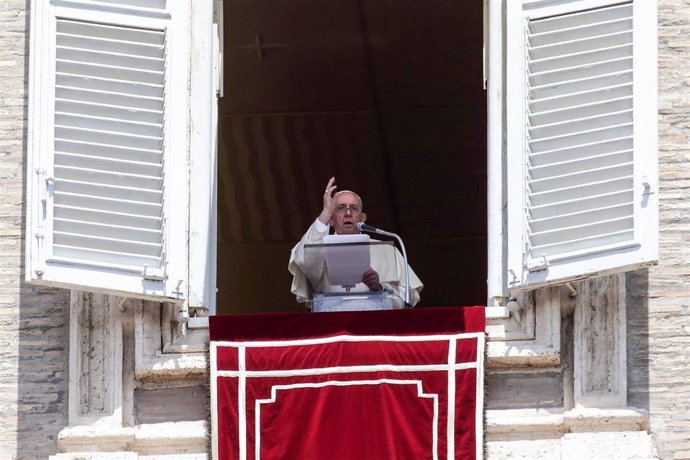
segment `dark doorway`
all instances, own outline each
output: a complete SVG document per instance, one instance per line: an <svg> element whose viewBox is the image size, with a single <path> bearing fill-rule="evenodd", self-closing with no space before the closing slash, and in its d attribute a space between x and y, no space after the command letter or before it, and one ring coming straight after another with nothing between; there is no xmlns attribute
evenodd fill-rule
<svg viewBox="0 0 690 460"><path fill-rule="evenodd" d="M486 294L486 100L482 82L482 1L427 0L423 2L367 0L225 0L224 93L219 112L219 146L218 313L292 310L300 308L289 291L291 278L287 268L290 249L320 212L323 187L331 175L336 177L339 188L355 190L362 196L369 223L402 235L412 266L425 285L419 306L484 305Z"/></svg>

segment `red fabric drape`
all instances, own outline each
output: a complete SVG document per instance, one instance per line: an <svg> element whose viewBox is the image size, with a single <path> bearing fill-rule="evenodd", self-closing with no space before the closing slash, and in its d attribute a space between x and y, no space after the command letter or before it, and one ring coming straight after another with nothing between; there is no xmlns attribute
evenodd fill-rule
<svg viewBox="0 0 690 460"><path fill-rule="evenodd" d="M211 373L213 416L214 456L224 459L404 459L477 458L477 420L481 418L481 393L479 377L482 373L484 308L439 308L398 311L228 316L211 318Z"/></svg>

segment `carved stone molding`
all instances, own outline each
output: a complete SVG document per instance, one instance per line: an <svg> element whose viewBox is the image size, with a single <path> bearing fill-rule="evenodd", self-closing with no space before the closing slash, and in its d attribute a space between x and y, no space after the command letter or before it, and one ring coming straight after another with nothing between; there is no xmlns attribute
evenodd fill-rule
<svg viewBox="0 0 690 460"><path fill-rule="evenodd" d="M122 422L122 394L123 332L120 307L114 297L100 294L72 291L71 296L70 323L70 344L69 421L70 425L103 424L120 426Z"/></svg>
<svg viewBox="0 0 690 460"><path fill-rule="evenodd" d="M208 341L208 329L189 330L175 320L174 314L158 303L101 294L73 291L71 295L70 338L69 425L58 434L58 447L62 453L51 457L55 459L135 459L143 455L158 458L204 458L208 450L208 407L206 348ZM169 405L171 394L175 400Z"/></svg>
<svg viewBox="0 0 690 460"><path fill-rule="evenodd" d="M577 283L577 294L574 318L574 388L575 406L600 408L611 407L625 407L627 403L626 315L625 304L625 276L621 274L590 279Z"/></svg>
<svg viewBox="0 0 690 460"><path fill-rule="evenodd" d="M135 371L137 379L147 381L165 379L171 380L180 379L205 379L208 372L208 366L206 355L209 340L208 328L192 329L187 324L176 321L174 305L156 303L144 301L136 310L134 314L136 333L136 356Z"/></svg>
<svg viewBox="0 0 690 460"><path fill-rule="evenodd" d="M525 293L518 299L519 313L511 312L510 317L506 319L487 319L487 331L489 338L487 344L488 366L532 365L541 366L554 366L560 364L560 327L561 289L557 287L548 287Z"/></svg>

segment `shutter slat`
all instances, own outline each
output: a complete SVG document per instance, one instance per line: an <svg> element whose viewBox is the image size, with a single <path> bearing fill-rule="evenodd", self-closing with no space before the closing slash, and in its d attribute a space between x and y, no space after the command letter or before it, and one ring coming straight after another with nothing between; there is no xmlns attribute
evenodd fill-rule
<svg viewBox="0 0 690 460"><path fill-rule="evenodd" d="M632 46L629 42L625 44L618 46L601 49L566 54L542 59L533 59L529 61L529 65L535 75L544 72L549 72L555 70L560 71L565 68L576 69L602 62L609 62L624 59L632 53Z"/></svg>
<svg viewBox="0 0 690 460"><path fill-rule="evenodd" d="M133 241L111 238L101 238L88 235L82 235L74 233L66 233L54 231L54 241L55 245L62 245L78 247L86 249L97 249L115 252L140 255L153 257L160 255L160 244Z"/></svg>
<svg viewBox="0 0 690 460"><path fill-rule="evenodd" d="M102 223L85 222L76 220L62 219L56 218L54 226L55 231L61 233L87 236L97 238L122 240L131 242L150 243L157 245L161 243L162 235L157 229L153 230L135 228L122 225L110 225Z"/></svg>
<svg viewBox="0 0 690 460"><path fill-rule="evenodd" d="M632 229L622 231L598 235L586 238L562 241L558 243L531 248L533 252L537 257L546 256L552 256L556 255L560 258L566 258L572 255L570 253L581 252L591 250L594 245L599 250L603 250L606 246L624 243L632 240L634 236Z"/></svg>
<svg viewBox="0 0 690 460"><path fill-rule="evenodd" d="M532 247L537 248L560 243L567 241L580 240L595 237L598 235L614 233L628 230L632 225L633 216L629 215L623 217L612 219L608 219L601 221L588 221L587 223L563 227L556 229L540 232L534 232L530 234L530 240Z"/></svg>
<svg viewBox="0 0 690 460"><path fill-rule="evenodd" d="M160 59L163 42L150 44L110 39L106 37L93 37L75 34L57 33L56 40L57 45L67 49L82 50L97 50L104 52L119 54L127 53L128 54L132 53L138 56Z"/></svg>
<svg viewBox="0 0 690 460"><path fill-rule="evenodd" d="M166 0L98 0L100 3L107 4L135 7L151 9L165 9L166 5Z"/></svg>
<svg viewBox="0 0 690 460"><path fill-rule="evenodd" d="M79 89L88 91L101 92L111 95L123 95L138 96L142 97L141 103L146 102L146 98L153 98L162 99L164 88L162 84L148 84L137 82L122 81L105 78L101 78L73 75L60 74L56 76L56 93L58 96L61 88Z"/></svg>
<svg viewBox="0 0 690 460"><path fill-rule="evenodd" d="M614 87L598 87L593 90L592 89L578 92L568 92L562 89L559 93L553 93L550 97L538 98L537 91L532 91L531 95L533 99L530 108L533 114L557 113L566 109L577 109L581 107L587 107L610 103L614 103L618 101L622 104L627 100L631 100L632 96L632 84L626 84Z"/></svg>
<svg viewBox="0 0 690 460"><path fill-rule="evenodd" d="M612 166L602 168L598 167L593 169L580 169L570 168L569 170L564 168L560 174L551 176L541 179L533 179L530 183L531 189L534 193L550 191L568 187L577 186L608 181L624 177L632 177L633 171L633 163L632 162L616 164Z"/></svg>
<svg viewBox="0 0 690 460"><path fill-rule="evenodd" d="M163 102L161 97L148 97L141 95L132 96L114 91L98 90L91 90L83 88L75 88L64 86L58 86L56 89L56 100L73 103L92 104L100 106L112 107L116 109L128 109L136 112L140 111L144 112L159 113Z"/></svg>
<svg viewBox="0 0 690 460"><path fill-rule="evenodd" d="M628 3L621 5L599 8L587 11L576 12L532 21L529 26L531 31L535 34L549 32L557 32L575 28L583 27L583 25L595 26L598 24L607 24L622 18L632 18L632 5Z"/></svg>
<svg viewBox="0 0 690 460"><path fill-rule="evenodd" d="M558 136L568 135L628 124L633 124L632 106L622 111L610 111L606 113L595 115L586 114L584 118L565 118L558 121L554 120L549 120L549 122L538 124L539 120L534 117L530 117L531 125L535 127L530 130L530 136L533 141L552 138ZM571 112L571 116L578 114L575 112Z"/></svg>
<svg viewBox="0 0 690 460"><path fill-rule="evenodd" d="M127 161L140 162L146 164L162 164L162 150L159 149L151 150L122 146L117 146L87 142L75 140L56 139L55 146L56 153L65 153L85 155L92 155L98 157L103 157Z"/></svg>
<svg viewBox="0 0 690 460"><path fill-rule="evenodd" d="M109 117L118 121L127 120L132 122L156 125L161 125L163 121L163 113L158 110L150 110L133 108L125 106L109 105L95 103L78 100L71 100L64 98L56 98L55 111L61 113L69 113L80 116L104 118L102 117Z"/></svg>
<svg viewBox="0 0 690 460"><path fill-rule="evenodd" d="M598 129L594 129L582 132L570 133L565 135L549 137L544 139L539 139L530 143L532 152L538 153L559 148L568 148L600 142L605 142L620 138L633 136L633 127L632 123L626 124Z"/></svg>
<svg viewBox="0 0 690 460"><path fill-rule="evenodd" d="M540 111L541 106L534 105L530 119L530 123L535 126L559 123L568 120L578 119L606 114L612 112L619 112L632 109L632 96L615 99L607 97L602 100L594 102L587 101L587 103L573 106L572 104L560 106L547 110ZM602 96L608 96L608 93L604 92Z"/></svg>
<svg viewBox="0 0 690 460"><path fill-rule="evenodd" d="M162 192L158 190L145 190L129 187L118 187L98 185L76 181L61 180L55 184L55 191L61 193L66 193L77 194L94 198L108 198L154 204L160 204L162 199Z"/></svg>
<svg viewBox="0 0 690 460"><path fill-rule="evenodd" d="M556 204L560 202L579 198L594 197L602 194L611 193L615 191L627 191L632 193L633 177L624 177L610 180L581 185L560 188L543 192L530 193L530 201L533 205L538 206L548 204Z"/></svg>
<svg viewBox="0 0 690 460"><path fill-rule="evenodd" d="M55 118L55 122L56 126L65 127L74 127L83 130L89 130L153 138L158 139L162 138L162 133L163 125L148 123L124 121L112 118L104 118L85 116L74 114L75 115L56 111Z"/></svg>
<svg viewBox="0 0 690 460"><path fill-rule="evenodd" d="M619 18L612 20L590 25L589 24L563 29L556 31L541 31L537 28L533 28L530 37L531 48L535 50L540 50L551 45L560 44L570 44L569 50L580 50L587 46L587 42L597 41L601 43L614 43L624 39L627 34L629 37L632 32L632 21L628 18Z"/></svg>
<svg viewBox="0 0 690 460"><path fill-rule="evenodd" d="M585 64L556 70L551 70L535 73L530 76L530 85L539 86L560 84L571 81L590 78L614 73L630 71L632 67L632 57L623 57L618 59Z"/></svg>
<svg viewBox="0 0 690 460"><path fill-rule="evenodd" d="M56 63L56 68L59 79L60 74L77 76L101 78L111 80L154 85L162 81L163 71L157 71L141 70L133 68L93 64L86 64L76 61L71 61L59 58Z"/></svg>
<svg viewBox="0 0 690 460"><path fill-rule="evenodd" d="M633 203L626 203L618 205L601 207L587 210L580 212L575 212L563 215L552 216L539 219L531 219L533 235L548 231L554 231L563 228L572 227L580 224L583 222L599 222L604 220L613 218L632 217L634 212L634 207Z"/></svg>
<svg viewBox="0 0 690 460"><path fill-rule="evenodd" d="M162 46L165 41L165 33L161 30L136 28L65 19L57 20L57 26L56 30L58 34L68 34L87 38L100 39L108 39L131 43L135 46L148 45L153 45Z"/></svg>
<svg viewBox="0 0 690 460"><path fill-rule="evenodd" d="M162 57L135 56L109 52L62 47L60 56L62 62L79 64L88 67L93 66L99 68L105 67L110 69L115 68L129 71L158 73L162 72L163 62Z"/></svg>
<svg viewBox="0 0 690 460"><path fill-rule="evenodd" d="M529 158L531 167L537 167L559 162L565 162L571 160L576 161L584 158L612 153L619 151L630 150L634 147L631 135L620 138L615 138L608 141L598 141L591 143L586 143L573 147L551 149L531 154Z"/></svg>
<svg viewBox="0 0 690 460"><path fill-rule="evenodd" d="M93 248L85 249L81 247L62 244L54 244L54 255L58 257L89 262L105 267L110 266L114 268L129 267L140 270L145 265L152 267L159 265L159 257L149 257L138 254L119 253L117 252L104 250L101 248Z"/></svg>
<svg viewBox="0 0 690 460"><path fill-rule="evenodd" d="M590 27L586 29L581 28L565 31L555 34L547 33L541 34L537 33L530 35L531 55L533 59L538 59L562 54L570 52L580 52L595 49L602 46L613 46L631 42L632 32L632 22L628 20L610 22Z"/></svg>
<svg viewBox="0 0 690 460"><path fill-rule="evenodd" d="M114 171L126 174L136 174L145 176L162 177L162 165L155 163L146 163L139 161L129 161L93 156L77 155L55 151L55 164L67 167L80 167L93 170Z"/></svg>
<svg viewBox="0 0 690 460"><path fill-rule="evenodd" d="M120 173L116 171L101 171L55 165L55 179L56 185L60 182L69 180L80 181L85 183L104 186L108 185L131 189L149 190L162 191L162 177L137 175Z"/></svg>
<svg viewBox="0 0 690 460"><path fill-rule="evenodd" d="M623 69L625 70L591 76L593 77L576 79L570 81L562 82L557 85L546 84L542 86L533 84L530 88L530 102L535 102L554 97L559 97L572 96L574 99L581 95L609 89L614 90L619 87L624 86L632 86L632 69ZM577 99L572 103L577 103Z"/></svg>
<svg viewBox="0 0 690 460"><path fill-rule="evenodd" d="M631 202L629 193L625 190L621 191L617 190L613 192L599 194L582 198L573 198L542 205L534 205L530 207L530 220L537 220L580 212L581 213L609 206L624 205Z"/></svg>
<svg viewBox="0 0 690 460"><path fill-rule="evenodd" d="M58 208L63 206L68 207L80 208L98 211L117 213L157 218L161 216L161 209L159 204L146 203L130 200L92 197L69 193L55 192L54 206Z"/></svg>
<svg viewBox="0 0 690 460"><path fill-rule="evenodd" d="M586 156L582 158L572 157L559 157L552 155L545 158L541 158L541 165L536 165L532 164L530 171L530 175L533 180L557 176L564 171L582 170L583 171L590 170L602 167L606 167L633 161L633 154L630 149L625 151L615 151L607 154L591 156ZM587 153L587 149L582 151Z"/></svg>
<svg viewBox="0 0 690 460"><path fill-rule="evenodd" d="M161 217L142 216L113 212L102 210L97 211L66 206L55 207L54 215L56 219L75 220L87 222L99 222L103 224L120 225L136 228L152 230L160 230L161 224Z"/></svg>
<svg viewBox="0 0 690 460"><path fill-rule="evenodd" d="M62 126L56 125L55 130L55 136L56 140L75 141L106 145L116 147L126 147L140 149L162 151L163 143L163 139L149 136L137 136L126 133L122 134L76 128L69 126Z"/></svg>

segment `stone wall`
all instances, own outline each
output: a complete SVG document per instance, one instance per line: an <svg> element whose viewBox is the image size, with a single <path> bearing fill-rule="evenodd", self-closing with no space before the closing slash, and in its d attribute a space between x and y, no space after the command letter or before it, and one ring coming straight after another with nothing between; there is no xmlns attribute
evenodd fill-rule
<svg viewBox="0 0 690 460"><path fill-rule="evenodd" d="M658 32L659 92L660 222L660 256L658 266L628 275L628 372L630 405L646 409L650 411L650 427L660 459L690 458L690 385L687 380L690 373L690 3L686 0L660 0L658 4L659 22Z"/></svg>
<svg viewBox="0 0 690 460"><path fill-rule="evenodd" d="M0 458L46 458L57 450L57 433L67 424L67 395L69 291L29 287L23 283L25 193L26 121L27 117L28 31L29 27L28 0L5 0L0 3L0 346Z"/></svg>

